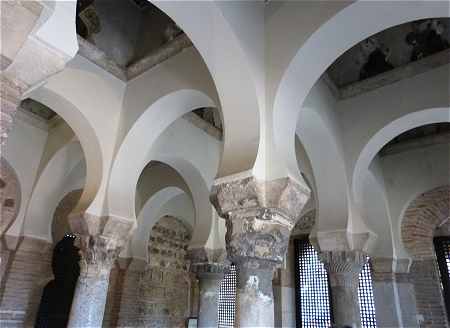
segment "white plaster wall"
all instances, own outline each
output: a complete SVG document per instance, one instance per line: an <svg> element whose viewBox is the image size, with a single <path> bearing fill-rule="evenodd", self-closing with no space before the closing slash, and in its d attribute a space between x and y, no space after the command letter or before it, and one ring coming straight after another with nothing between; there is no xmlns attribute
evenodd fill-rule
<svg viewBox="0 0 450 328"><path fill-rule="evenodd" d="M378 157L372 162L371 169L366 171L366 175L364 179L364 187L362 193L362 202L363 208L362 215L367 225L367 227L377 235L377 239L370 255L374 257L381 257L392 258L393 254L393 246L392 223L388 207L388 201L386 198L386 193L383 176Z"/></svg>
<svg viewBox="0 0 450 328"><path fill-rule="evenodd" d="M347 163L347 169L350 180L354 185L358 183L356 174L368 168L372 160L384 144L403 132L405 125L413 125L415 122L398 122L397 134L393 135L376 136L385 142L372 149L364 149L371 139L381 130L390 123L410 113L426 109L448 107L450 102L449 93L450 81L448 73L450 66L446 65L427 72L372 91L361 95L338 102L336 109L342 127L345 156ZM364 158L360 158L363 150L365 151ZM358 189L353 189L354 193Z"/></svg>
<svg viewBox="0 0 450 328"><path fill-rule="evenodd" d="M54 212L61 199L69 192L76 189L83 189L86 175L83 152L79 142L76 141L68 143L57 152L48 163L35 183L26 213L23 234L26 236L42 239L52 242L51 227Z"/></svg>
<svg viewBox="0 0 450 328"><path fill-rule="evenodd" d="M20 182L21 194L21 203L17 218L14 223L6 233L10 235L18 236L22 233L24 219L33 187L37 174L39 165L44 148L46 144L47 136L47 130L32 125L23 120L18 116L15 121L12 129L8 136L7 142L1 149L2 154L15 171Z"/></svg>
<svg viewBox="0 0 450 328"><path fill-rule="evenodd" d="M87 184L77 210L82 211L89 207L88 211L93 214L102 215L105 209L104 199L111 163L113 156L122 104L123 96L125 89L125 83L84 58L77 55L62 72L50 78L46 84L32 92L30 96L51 108L64 119L73 130L80 141L87 163Z"/></svg>
<svg viewBox="0 0 450 328"><path fill-rule="evenodd" d="M306 99L304 107L300 113L297 129L296 133L304 147L311 163L315 183L317 190L318 216L316 227L320 230L326 230L330 231L347 228L348 213L347 192L348 186L343 151L339 121L335 111L336 101L328 88L321 79L314 87Z"/></svg>
<svg viewBox="0 0 450 328"><path fill-rule="evenodd" d="M219 103L214 84L206 67L196 49L191 47L172 57L142 74L134 79L128 82L123 101L123 110L120 121L120 127L118 137L118 146L133 125L144 112L154 103L160 98L172 92L184 89L191 89L198 90L206 94L217 104Z"/></svg>
<svg viewBox="0 0 450 328"><path fill-rule="evenodd" d="M401 240L401 223L404 212L411 201L421 193L428 191L436 187L448 184L450 183L450 144L436 145L382 157L380 161L381 168L384 176L390 213L392 220L394 255L398 258L404 258L409 256L404 249Z"/></svg>

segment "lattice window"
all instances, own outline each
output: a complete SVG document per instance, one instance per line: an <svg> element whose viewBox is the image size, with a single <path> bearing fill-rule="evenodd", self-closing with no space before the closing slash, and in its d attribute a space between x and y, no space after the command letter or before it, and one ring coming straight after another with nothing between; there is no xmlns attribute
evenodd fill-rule
<svg viewBox="0 0 450 328"><path fill-rule="evenodd" d="M444 298L445 300L447 315L450 322L450 237L435 237L434 241L439 268L442 285Z"/></svg>
<svg viewBox="0 0 450 328"><path fill-rule="evenodd" d="M304 328L327 328L331 326L331 320L332 316L328 275L315 250L307 238L296 240L296 285L297 307L297 326ZM361 319L362 328L376 328L375 310L370 261L364 267L360 275L360 281L358 291L358 295L360 303Z"/></svg>
<svg viewBox="0 0 450 328"><path fill-rule="evenodd" d="M359 280L358 295L360 307L361 324L363 328L377 328L376 322L375 307L374 301L372 281L371 266L369 258L368 261L363 268L359 276Z"/></svg>
<svg viewBox="0 0 450 328"><path fill-rule="evenodd" d="M233 328L235 319L236 292L237 274L235 265L231 265L230 270L225 276L221 283L220 287L218 303L218 328Z"/></svg>
<svg viewBox="0 0 450 328"><path fill-rule="evenodd" d="M327 273L319 258L317 252L306 238L301 240L296 240L296 280L297 308L297 326L304 328L328 328L331 324L331 312L329 296L329 286Z"/></svg>

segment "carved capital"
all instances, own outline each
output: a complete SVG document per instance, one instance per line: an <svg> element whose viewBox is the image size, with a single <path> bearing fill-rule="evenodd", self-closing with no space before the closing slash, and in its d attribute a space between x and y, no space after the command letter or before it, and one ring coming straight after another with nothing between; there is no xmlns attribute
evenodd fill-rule
<svg viewBox="0 0 450 328"><path fill-rule="evenodd" d="M210 279L219 280L223 278L224 276L228 271L228 266L223 263L199 263L197 264L193 264L191 267L191 271L196 274L199 279Z"/></svg>
<svg viewBox="0 0 450 328"><path fill-rule="evenodd" d="M236 263L251 259L281 263L286 252L290 234L293 227L309 197L310 193L306 187L302 186L290 179L286 178L270 181L257 181L253 176L221 183L213 186L210 198L219 215L225 219L227 228L226 239L227 252L230 260Z"/></svg>
<svg viewBox="0 0 450 328"><path fill-rule="evenodd" d="M359 251L325 251L318 254L325 268L328 272L331 286L357 287L358 285L359 274L363 267L367 262L367 254Z"/></svg>
<svg viewBox="0 0 450 328"><path fill-rule="evenodd" d="M21 88L8 79L2 74L0 81L0 109L1 107L0 116L0 144L4 144L10 130L11 130L16 112L21 100Z"/></svg>
<svg viewBox="0 0 450 328"><path fill-rule="evenodd" d="M124 245L130 238L136 226L136 222L111 216L104 216L100 217L86 213L70 215L69 220L73 233L77 235L79 244L80 252L82 256L81 261L81 274L88 276L101 276L108 275L113 265Z"/></svg>

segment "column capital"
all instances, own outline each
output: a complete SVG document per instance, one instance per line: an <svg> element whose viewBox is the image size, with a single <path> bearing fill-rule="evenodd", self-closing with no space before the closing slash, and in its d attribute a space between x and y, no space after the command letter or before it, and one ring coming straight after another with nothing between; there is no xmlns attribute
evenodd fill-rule
<svg viewBox="0 0 450 328"><path fill-rule="evenodd" d="M236 179L227 180L223 178L213 186L210 198L219 215L226 220L227 231L226 236L226 243L229 260L236 263L252 259L273 262L280 264L283 260L287 247L291 231L310 195L309 189L288 178L283 178L270 181L261 181L252 176Z"/></svg>
<svg viewBox="0 0 450 328"><path fill-rule="evenodd" d="M358 282L358 276L363 267L367 262L367 254L360 251L323 251L319 253L319 257L326 269L329 275L331 286L345 286L349 284L353 284Z"/></svg>
<svg viewBox="0 0 450 328"><path fill-rule="evenodd" d="M124 245L130 238L136 227L136 222L111 216L97 216L87 213L81 213L77 214L72 214L69 218L69 222L73 233L77 235L80 249L82 257L80 265L81 269L81 274L88 276L101 276L108 275L113 265Z"/></svg>

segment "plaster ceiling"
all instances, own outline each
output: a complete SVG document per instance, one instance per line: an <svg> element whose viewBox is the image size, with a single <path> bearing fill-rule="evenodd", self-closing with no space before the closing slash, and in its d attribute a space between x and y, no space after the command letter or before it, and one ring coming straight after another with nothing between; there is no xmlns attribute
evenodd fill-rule
<svg viewBox="0 0 450 328"><path fill-rule="evenodd" d="M77 33L82 37L104 52L108 57L121 67L126 67L143 58L182 33L175 23L164 13L147 0L123 0L119 1L103 0L78 0L77 13Z"/></svg>
<svg viewBox="0 0 450 328"><path fill-rule="evenodd" d="M327 73L337 88L341 88L353 83L366 79L396 68L405 66L412 62L429 56L449 48L450 38L450 19L446 18L440 18L431 20L423 20L402 24L385 30L359 43L347 51L341 56L328 68Z"/></svg>

